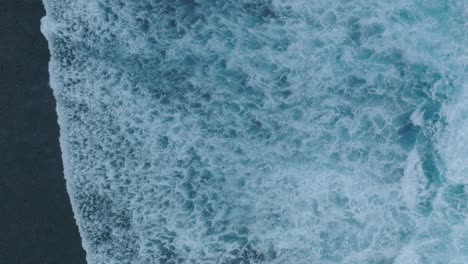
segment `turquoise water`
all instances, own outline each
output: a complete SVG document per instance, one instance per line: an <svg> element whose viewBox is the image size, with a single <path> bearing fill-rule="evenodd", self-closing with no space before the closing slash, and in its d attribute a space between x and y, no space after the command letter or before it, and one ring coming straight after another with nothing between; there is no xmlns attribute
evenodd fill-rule
<svg viewBox="0 0 468 264"><path fill-rule="evenodd" d="M285 263L468 263L468 83L468 5L463 0L398 0L394 1L352 0L225 0L128 1L94 0L44 0L48 14L42 21L42 30L48 40L51 53L50 78L56 99L61 131L61 144L68 189L89 264L138 263Z"/></svg>

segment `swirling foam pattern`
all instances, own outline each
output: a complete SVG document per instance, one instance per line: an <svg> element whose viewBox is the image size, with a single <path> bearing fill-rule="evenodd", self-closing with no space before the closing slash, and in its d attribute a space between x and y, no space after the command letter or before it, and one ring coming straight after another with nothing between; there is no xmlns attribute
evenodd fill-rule
<svg viewBox="0 0 468 264"><path fill-rule="evenodd" d="M61 143L67 185L89 264L160 263L285 263L468 263L468 84L468 2L461 0L223 0L44 0L47 11L41 27L49 42L51 54L50 72L61 129Z"/></svg>

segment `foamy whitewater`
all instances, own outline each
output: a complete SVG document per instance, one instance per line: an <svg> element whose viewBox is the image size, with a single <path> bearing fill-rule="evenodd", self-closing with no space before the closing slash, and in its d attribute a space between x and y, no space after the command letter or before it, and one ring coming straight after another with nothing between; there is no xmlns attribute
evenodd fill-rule
<svg viewBox="0 0 468 264"><path fill-rule="evenodd" d="M307 264L312 263L434 263L467 264L468 259L468 3L464 0L172 0L44 0L48 12L41 25L51 50L50 77L57 103L67 186L89 264L223 263Z"/></svg>

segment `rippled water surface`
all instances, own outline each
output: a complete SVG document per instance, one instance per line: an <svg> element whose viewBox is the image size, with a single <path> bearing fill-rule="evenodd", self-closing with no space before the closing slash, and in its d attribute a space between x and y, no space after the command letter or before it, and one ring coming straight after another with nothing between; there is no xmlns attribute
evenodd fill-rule
<svg viewBox="0 0 468 264"><path fill-rule="evenodd" d="M152 263L282 263L286 264L319 263L468 263L468 49L468 4L462 0L405 0L385 1L363 0L176 0L172 1L150 0L127 1L111 0L44 0L48 12L41 25L51 51L50 73L61 129L61 144L68 189L90 264Z"/></svg>

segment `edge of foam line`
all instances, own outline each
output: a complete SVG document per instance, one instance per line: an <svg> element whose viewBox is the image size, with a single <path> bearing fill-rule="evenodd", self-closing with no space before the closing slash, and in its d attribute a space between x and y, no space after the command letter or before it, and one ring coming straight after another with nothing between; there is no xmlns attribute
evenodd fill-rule
<svg viewBox="0 0 468 264"><path fill-rule="evenodd" d="M50 14L50 6L47 0L42 0L43 4L46 11L46 15L41 20L40 28L41 32L47 41L49 52L49 61L48 65L49 81L49 86L52 90L56 104L55 109L57 116L57 122L59 126L59 143L60 147L65 181L65 185L68 195L76 225L77 225L82 246L85 252L86 262L91 264L90 257L90 247L83 235L82 224L81 226L82 219L79 217L77 205L74 199L74 191L71 183L72 175L72 165L68 158L68 151L69 147L65 138L66 133L67 135L66 127L64 124L64 120L60 108L61 108L57 91L59 84L55 71L57 67L53 55L52 56L53 47L51 39L55 26Z"/></svg>

